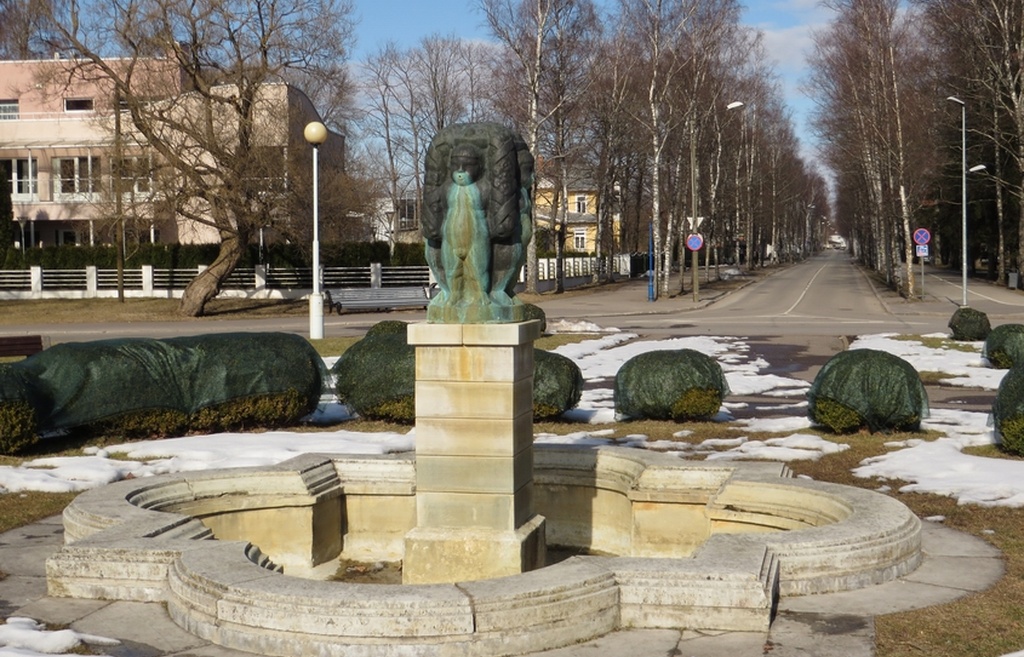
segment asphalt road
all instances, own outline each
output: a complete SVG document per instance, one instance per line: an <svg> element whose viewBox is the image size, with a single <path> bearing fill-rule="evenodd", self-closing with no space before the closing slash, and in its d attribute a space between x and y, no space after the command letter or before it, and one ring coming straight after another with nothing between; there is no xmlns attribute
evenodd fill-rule
<svg viewBox="0 0 1024 657"><path fill-rule="evenodd" d="M547 313L548 320L587 321L604 328L616 328L650 336L706 334L710 335L763 336L800 339L813 336L831 340L866 333L893 332L920 334L947 331L947 322L959 304L962 289L958 272L929 268L926 273L924 299L906 300L874 282L842 252L827 251L795 265L760 271L742 287L702 286L701 299L695 302L689 293L649 302L647 282L635 280L564 295L544 294L537 302ZM228 331L282 331L308 335L309 323L306 317L159 322L100 322L76 324L38 324L4 327L4 334L46 334L53 343L123 337L166 337ZM988 314L993 324L1024 321L1024 293L979 281L969 282L969 304ZM357 336L382 319L421 321L426 317L423 310L399 310L387 313L359 312L325 316L326 336Z"/></svg>

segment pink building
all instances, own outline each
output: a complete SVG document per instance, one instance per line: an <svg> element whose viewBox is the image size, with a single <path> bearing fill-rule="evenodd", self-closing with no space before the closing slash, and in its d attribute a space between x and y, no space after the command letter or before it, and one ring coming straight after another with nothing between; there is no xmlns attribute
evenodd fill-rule
<svg viewBox="0 0 1024 657"><path fill-rule="evenodd" d="M161 211L159 185L153 181L154 154L136 134L127 111L115 112L115 97L109 80L79 72L71 75L72 62L57 58L52 60L0 61L0 173L10 180L17 240L26 248L70 244L101 244L114 242L115 218L131 212L128 238L141 241L194 243L219 241L216 229ZM305 153L310 149L301 136L305 123L320 117L304 93L285 84L267 85L263 93L267 97L266 132L282 155ZM156 90L149 98L181 108L190 107L177 68L167 60L156 59L135 63L136 77ZM343 162L344 138L333 132L321 152L334 162ZM122 162L120 175L114 176L117 162Z"/></svg>

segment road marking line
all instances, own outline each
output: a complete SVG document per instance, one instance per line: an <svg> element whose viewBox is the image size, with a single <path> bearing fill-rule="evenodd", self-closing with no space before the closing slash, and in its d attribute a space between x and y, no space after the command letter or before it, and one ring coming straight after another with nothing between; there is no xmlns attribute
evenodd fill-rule
<svg viewBox="0 0 1024 657"><path fill-rule="evenodd" d="M789 315L791 311L795 309L797 305L799 305L813 283L820 274L828 265L823 265L812 277L803 290L797 299L791 307L781 314L782 316Z"/></svg>

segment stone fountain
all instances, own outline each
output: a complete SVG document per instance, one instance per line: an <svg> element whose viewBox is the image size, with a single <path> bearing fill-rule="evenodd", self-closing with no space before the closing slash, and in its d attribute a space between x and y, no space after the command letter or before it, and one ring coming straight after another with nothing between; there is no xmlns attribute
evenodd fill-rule
<svg viewBox="0 0 1024 657"><path fill-rule="evenodd" d="M780 596L848 590L888 581L912 571L921 560L919 521L905 506L887 496L859 489L796 479L780 463L712 464L622 448L534 448L532 432L533 342L538 335L538 323L523 321L523 308L511 289L531 232L528 188L532 177L532 159L518 136L493 124L474 124L440 132L427 153L424 230L428 259L440 288L424 324L410 326L409 341L416 346L416 454L355 457L304 455L273 467L183 473L121 482L81 494L64 512L65 546L46 563L49 592L55 596L163 602L179 626L213 643L264 655L485 657L522 654L585 641L622 628L767 631ZM402 584L363 584L326 581L340 559L402 561ZM549 565L545 557L549 545L576 555Z"/></svg>

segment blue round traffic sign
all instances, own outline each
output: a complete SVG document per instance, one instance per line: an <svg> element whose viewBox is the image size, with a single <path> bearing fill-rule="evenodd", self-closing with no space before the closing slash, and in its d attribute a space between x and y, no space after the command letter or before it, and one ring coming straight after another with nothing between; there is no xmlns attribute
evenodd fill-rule
<svg viewBox="0 0 1024 657"><path fill-rule="evenodd" d="M686 240L686 245L688 249L692 251L696 251L700 249L703 245L703 237L699 234L690 234Z"/></svg>
<svg viewBox="0 0 1024 657"><path fill-rule="evenodd" d="M925 228L919 228L914 231L913 238L915 244L920 245L925 245L929 243L931 238L930 232Z"/></svg>

